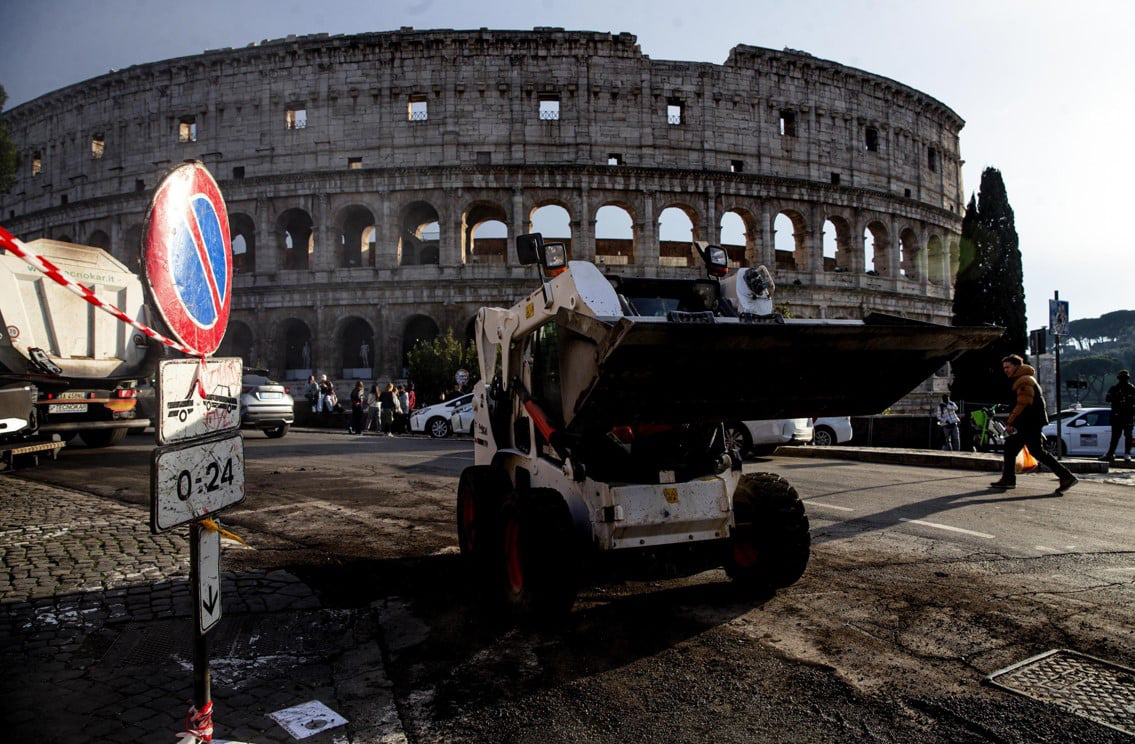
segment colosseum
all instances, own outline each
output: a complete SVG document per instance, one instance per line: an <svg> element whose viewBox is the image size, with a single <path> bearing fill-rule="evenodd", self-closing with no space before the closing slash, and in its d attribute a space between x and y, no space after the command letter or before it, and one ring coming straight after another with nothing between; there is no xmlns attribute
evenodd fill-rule
<svg viewBox="0 0 1135 744"><path fill-rule="evenodd" d="M16 183L0 200L3 225L25 240L46 237L102 247L137 266L142 227L153 188L170 167L190 158L204 162L219 182L229 210L236 266L232 321L222 349L292 380L323 371L339 379L401 378L412 343L448 331L468 337L477 307L510 302L531 289L536 278L508 249L514 236L536 228L567 242L573 257L657 277L695 274L690 240L722 243L736 266L766 264L777 281L777 301L795 317L858 318L872 310L949 323L963 204L958 115L940 101L896 81L799 52L737 45L722 64L656 60L642 54L634 35L537 28L531 31L422 31L406 28L395 32L290 37L117 70L47 94L3 114L21 156ZM945 376L926 382L922 397L945 387ZM678 235L663 237L659 225L677 225Z"/></svg>

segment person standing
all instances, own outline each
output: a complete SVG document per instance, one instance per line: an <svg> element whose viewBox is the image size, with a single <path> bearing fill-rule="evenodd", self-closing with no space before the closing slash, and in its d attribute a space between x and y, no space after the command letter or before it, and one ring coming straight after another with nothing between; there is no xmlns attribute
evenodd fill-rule
<svg viewBox="0 0 1135 744"><path fill-rule="evenodd" d="M364 421L365 391L363 380L358 380L352 391L350 396L351 408L351 418L348 430L348 434L356 434L361 436L363 433L362 429Z"/></svg>
<svg viewBox="0 0 1135 744"><path fill-rule="evenodd" d="M950 451L960 451L960 439L958 407L950 398L949 394L944 394L939 404L937 417L944 439L943 450Z"/></svg>
<svg viewBox="0 0 1135 744"><path fill-rule="evenodd" d="M366 400L367 411L363 429L363 433L371 431L372 426L377 427L380 421L380 409L378 384L374 384L367 395Z"/></svg>
<svg viewBox="0 0 1135 744"><path fill-rule="evenodd" d="M396 397L399 404L398 424L397 429L399 433L409 433L409 414L410 410L408 393L403 385L399 385L396 389Z"/></svg>
<svg viewBox="0 0 1135 744"><path fill-rule="evenodd" d="M317 383L314 375L309 375L308 381L305 390L305 397L311 406L313 412L319 412L319 401L320 397L319 384Z"/></svg>
<svg viewBox="0 0 1135 744"><path fill-rule="evenodd" d="M388 437L393 436L393 426L397 403L394 394L394 387L392 383L388 383L380 394L379 398L381 427Z"/></svg>
<svg viewBox="0 0 1135 744"><path fill-rule="evenodd" d="M1031 454L1041 463L1047 466L1060 479L1056 493L1064 493L1080 481L1044 447L1041 430L1048 420L1046 407L1041 388L1035 377L1035 369L1030 365L1025 364L1020 356L1013 354L1002 359L1002 367L1005 374L1011 381L1015 404L1006 424L1007 439L1004 448L1003 471L1000 479L990 484L993 489L1015 489L1015 460L1022 447L1027 446Z"/></svg>
<svg viewBox="0 0 1135 744"><path fill-rule="evenodd" d="M1125 450L1124 460L1131 463L1133 427L1135 423L1135 386L1130 381L1130 374L1128 370L1121 370L1117 375L1117 383L1110 388L1104 399L1111 404L1111 435L1109 447L1106 455L1098 459L1112 463L1121 434L1124 438Z"/></svg>

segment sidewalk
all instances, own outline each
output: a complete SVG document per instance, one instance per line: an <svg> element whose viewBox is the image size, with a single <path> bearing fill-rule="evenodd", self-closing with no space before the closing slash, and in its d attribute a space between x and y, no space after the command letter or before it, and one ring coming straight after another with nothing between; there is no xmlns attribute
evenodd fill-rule
<svg viewBox="0 0 1135 744"><path fill-rule="evenodd" d="M5 740L47 742L103 741L124 742L175 741L192 701L191 623L187 529L152 537L144 509L0 475L0 650L7 670L0 683L4 703L0 721ZM324 609L308 587L287 572L225 573L222 556L222 618L208 636L216 739L258 742L294 742L267 714L316 699L349 720L347 725L304 739L314 744L405 741L379 650L377 609Z"/></svg>
<svg viewBox="0 0 1135 744"><path fill-rule="evenodd" d="M955 452L951 451L899 448L835 446L781 446L776 451L777 456L843 459L866 462L997 472L1001 472L1003 460L1000 453ZM1092 459L1068 457L1060 460L1070 471L1077 474L1109 473L1109 463ZM1110 465L1112 471L1133 470L1133 464L1116 462Z"/></svg>

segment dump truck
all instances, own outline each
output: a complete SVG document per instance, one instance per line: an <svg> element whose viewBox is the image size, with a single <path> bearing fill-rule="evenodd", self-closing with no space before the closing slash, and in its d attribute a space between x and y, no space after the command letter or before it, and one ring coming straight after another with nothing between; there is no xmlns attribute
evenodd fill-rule
<svg viewBox="0 0 1135 744"><path fill-rule="evenodd" d="M150 420L137 416L136 399L138 384L152 376L163 351L159 344L57 284L13 254L0 250L0 383L0 390L34 389L33 402L25 411L8 415L13 419L26 418L28 424L7 437L49 437L56 434L64 442L78 434L88 446L99 447L118 443L131 428L148 426ZM39 238L26 244L29 251L47 259L77 282L93 290L96 295L142 323L150 323L140 279L104 249ZM30 399L27 395L14 395L22 405ZM0 443L6 434L0 429Z"/></svg>
<svg viewBox="0 0 1135 744"><path fill-rule="evenodd" d="M878 413L908 393L947 362L1000 336L1000 329L951 327L872 313L861 321L789 319L774 312L772 278L764 267L744 267L728 276L727 254L720 246L696 245L707 276L690 279L606 275L590 261L566 261L564 247L534 234L517 237L519 263L539 266L541 286L510 308L481 307L475 325L480 377L474 388L474 462L458 479L456 518L460 549L478 591L526 615L561 615L572 606L580 580L607 572L684 575L720 566L741 586L773 591L793 584L804 574L810 554L809 522L796 489L778 474L742 472L742 454L725 438L723 421Z"/></svg>

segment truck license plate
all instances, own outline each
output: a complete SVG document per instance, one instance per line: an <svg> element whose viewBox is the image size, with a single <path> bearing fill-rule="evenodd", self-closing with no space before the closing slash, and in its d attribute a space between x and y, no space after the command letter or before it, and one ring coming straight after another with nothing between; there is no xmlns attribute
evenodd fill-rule
<svg viewBox="0 0 1135 744"><path fill-rule="evenodd" d="M50 404L48 407L48 414L79 413L86 413L89 406L85 403L65 403L63 404Z"/></svg>

